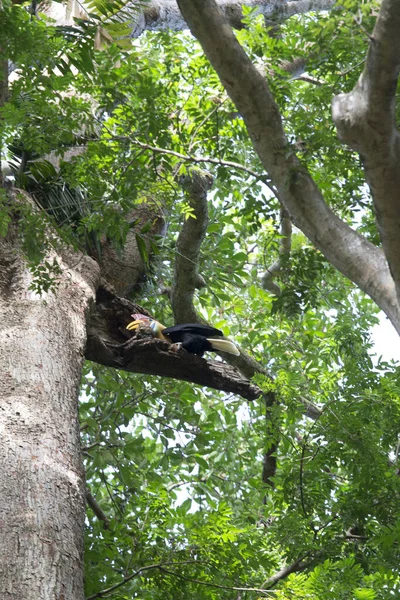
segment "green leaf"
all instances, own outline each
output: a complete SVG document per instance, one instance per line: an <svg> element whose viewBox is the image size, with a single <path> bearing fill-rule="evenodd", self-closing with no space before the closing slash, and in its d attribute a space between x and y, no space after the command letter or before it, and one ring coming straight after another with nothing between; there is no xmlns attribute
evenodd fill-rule
<svg viewBox="0 0 400 600"><path fill-rule="evenodd" d="M140 255L140 256L145 264L148 264L149 260L149 257L145 240L144 239L139 233L136 233L135 236L136 241Z"/></svg>

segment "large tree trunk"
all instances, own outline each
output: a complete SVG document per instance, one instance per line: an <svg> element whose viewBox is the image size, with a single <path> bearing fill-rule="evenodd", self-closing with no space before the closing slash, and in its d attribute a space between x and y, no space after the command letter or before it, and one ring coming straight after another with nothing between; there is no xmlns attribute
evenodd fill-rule
<svg viewBox="0 0 400 600"><path fill-rule="evenodd" d="M0 597L5 600L83 600L83 561L84 475L81 461L77 412L77 401L86 336L86 312L94 291L97 268L93 260L85 257L65 256L60 261L62 272L57 291L40 296L28 290L31 276L18 252L16 238L0 242L0 423L2 443L0 447Z"/></svg>

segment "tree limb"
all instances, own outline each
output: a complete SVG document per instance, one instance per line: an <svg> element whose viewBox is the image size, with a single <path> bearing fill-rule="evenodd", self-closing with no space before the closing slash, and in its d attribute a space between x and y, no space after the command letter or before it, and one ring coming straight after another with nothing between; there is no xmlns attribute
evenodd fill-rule
<svg viewBox="0 0 400 600"><path fill-rule="evenodd" d="M199 561L191 560L192 561L167 562L144 566L138 569L118 583L113 585L106 589L100 591L86 598L86 600L93 600L104 597L108 595L117 589L121 587L142 573L154 569L159 569L166 565L176 566L180 566L190 564L199 564Z"/></svg>
<svg viewBox="0 0 400 600"><path fill-rule="evenodd" d="M212 583L208 581L203 581L185 576L175 571L172 571L161 566L160 569L164 572L186 581L195 583L203 586L215 588L220 589L236 591L251 592L251 591L263 594L268 596L269 590L259 588L241 587L230 586L217 584Z"/></svg>
<svg viewBox="0 0 400 600"><path fill-rule="evenodd" d="M110 523L108 518L94 497L88 488L86 491L86 501L88 505L93 511L96 516L99 520L103 521L104 525L104 529L109 529Z"/></svg>
<svg viewBox="0 0 400 600"><path fill-rule="evenodd" d="M143 308L133 304L125 299L105 293L92 312L88 328L88 337L85 355L87 359L111 367L137 373L163 376L185 381L239 395L248 400L253 400L262 395L261 390L242 376L237 369L220 361L209 361L189 353L182 349L177 350L170 344L152 337L150 332L140 332L133 336L126 328L134 312L147 313Z"/></svg>
<svg viewBox="0 0 400 600"><path fill-rule="evenodd" d="M257 8L258 13L276 22L297 14L302 14L310 11L331 10L336 0L223 0L221 6L230 25L237 29L243 28L243 13L242 4L248 7ZM146 30L171 30L180 31L187 28L185 21L182 17L176 0L151 0L136 19L132 35L137 38Z"/></svg>
<svg viewBox="0 0 400 600"><path fill-rule="evenodd" d="M312 561L303 562L310 556L310 551L303 556L291 564L284 567L278 572L263 583L261 589L270 588L274 586L281 580L287 577L292 573L302 571L306 569L311 565Z"/></svg>
<svg viewBox="0 0 400 600"><path fill-rule="evenodd" d="M208 156L204 157L180 153L166 148L162 148L141 142L135 138L123 136L112 136L112 139L121 140L128 140L130 144L155 153L173 156L183 161L195 164L200 164L204 163L213 164L219 166L231 167L244 172L256 178L257 182L260 179L268 185L268 179L264 173L255 171L252 169L240 163L225 160ZM109 129L111 135L113 134Z"/></svg>
<svg viewBox="0 0 400 600"><path fill-rule="evenodd" d="M278 108L273 98L267 82L260 74L245 53L215 0L178 0L181 10L193 34L197 37L226 90L243 118L254 146L284 205L289 212L293 221L335 267L371 297L383 310L400 333L400 310L393 281L383 252L353 230L333 212L325 202L319 190L306 169L297 158L287 142Z"/></svg>
<svg viewBox="0 0 400 600"><path fill-rule="evenodd" d="M191 323L200 321L193 303L193 299L196 288L203 287L205 282L198 274L200 248L205 236L208 223L207 192L212 187L213 179L210 174L197 168L191 168L185 176L180 178L180 184L187 193L188 200L193 212L194 218L189 216L185 221L179 234L176 246L173 283L171 293L171 302L175 323Z"/></svg>
<svg viewBox="0 0 400 600"><path fill-rule="evenodd" d="M340 94L333 99L332 114L341 140L360 153L364 166L366 178L371 190L377 222L385 254L396 286L397 296L400 300L400 234L400 205L399 200L400 178L400 134L395 125L396 118L395 109L396 91L400 67L400 4L394 0L383 0L373 33L370 39L369 49L363 71L354 89L349 94Z"/></svg>

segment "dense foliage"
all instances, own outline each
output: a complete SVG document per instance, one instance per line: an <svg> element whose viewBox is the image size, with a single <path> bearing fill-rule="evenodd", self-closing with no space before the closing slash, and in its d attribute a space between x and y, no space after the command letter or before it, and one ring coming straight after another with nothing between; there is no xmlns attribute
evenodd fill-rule
<svg viewBox="0 0 400 600"><path fill-rule="evenodd" d="M279 298L261 288L260 278L278 256L281 242L279 207L240 118L196 42L188 34L148 33L130 46L114 43L96 52L92 46L96 27L78 22L75 29L55 27L42 16L32 17L23 7L11 4L2 11L0 47L13 65L8 103L1 107L0 132L3 156L11 164L18 186L30 190L43 212L25 210L25 251L43 286L51 286L54 267L41 262L49 245L65 240L83 248L105 234L120 248L130 224L123 218L139 203L153 201L162 209L168 224L166 237L154 243L149 277L135 299L168 325L172 320L168 297L158 290L170 286L176 238L183 219L192 218L179 184L179 176L193 161L214 174L214 185L209 202L210 222L199 269L207 284L195 298L199 313L234 339L272 373L273 383L259 377L258 385L275 392L279 401L266 409L262 399L246 405L243 400L181 382L130 375L88 363L82 384L81 423L88 487L108 520L100 520L89 507L87 518L86 585L88 598L109 587L112 599L246 598L387 600L400 592L399 446L400 370L372 354L370 331L378 313L370 300L344 279L298 231L293 232L292 247L276 280L282 290ZM247 10L247 28L237 33L241 43L270 80L288 135L334 210L373 242L378 240L368 195L358 157L339 143L329 114L332 95L353 88L366 51L372 6L344 1L346 7L328 14L292 17L275 31L267 32L261 19ZM272 486L261 482L263 454L276 443L278 463ZM307 77L291 78L281 62L307 57ZM39 221L46 217L56 226L59 238L46 239ZM283 566L297 564L297 571L277 581L271 579ZM3 235L10 217L3 197L0 226ZM82 152L63 162L66 151L80 145ZM47 161L50 153L61 158L60 170ZM319 415L306 416L309 403L319 408Z"/></svg>

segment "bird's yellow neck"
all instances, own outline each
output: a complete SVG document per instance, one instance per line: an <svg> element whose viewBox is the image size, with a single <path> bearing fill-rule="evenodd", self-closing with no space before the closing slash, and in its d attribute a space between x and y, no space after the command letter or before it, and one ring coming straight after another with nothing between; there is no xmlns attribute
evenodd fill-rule
<svg viewBox="0 0 400 600"><path fill-rule="evenodd" d="M155 337L164 341L168 341L164 335L163 336L162 331L167 328L160 323L154 320L150 323L150 328L152 329L154 336Z"/></svg>

